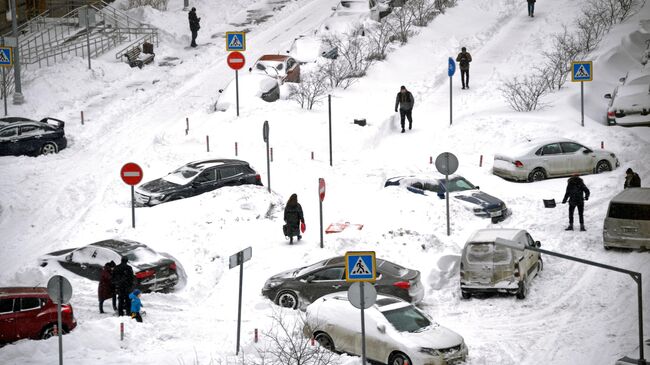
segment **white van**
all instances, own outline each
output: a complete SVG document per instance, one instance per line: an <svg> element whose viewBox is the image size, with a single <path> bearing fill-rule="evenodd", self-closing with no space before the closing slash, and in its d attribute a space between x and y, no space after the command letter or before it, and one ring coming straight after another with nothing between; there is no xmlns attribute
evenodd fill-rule
<svg viewBox="0 0 650 365"><path fill-rule="evenodd" d="M650 188L629 188L624 190L613 198L610 202L603 228L603 242L605 250L613 247L637 249L650 249Z"/></svg>

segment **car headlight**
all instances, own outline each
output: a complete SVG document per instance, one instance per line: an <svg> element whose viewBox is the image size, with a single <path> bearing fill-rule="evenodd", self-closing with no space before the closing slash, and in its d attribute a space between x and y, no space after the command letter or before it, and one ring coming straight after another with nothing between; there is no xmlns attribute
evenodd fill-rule
<svg viewBox="0 0 650 365"><path fill-rule="evenodd" d="M165 198L166 196L166 194L162 193L153 193L155 194L151 194L150 196L152 199L161 200Z"/></svg>
<svg viewBox="0 0 650 365"><path fill-rule="evenodd" d="M435 356L439 355L439 354L438 350L432 348L422 347L418 349L421 352L430 355Z"/></svg>
<svg viewBox="0 0 650 365"><path fill-rule="evenodd" d="M479 213L483 211L483 208L481 207L476 207L478 208L473 208L474 213Z"/></svg>
<svg viewBox="0 0 650 365"><path fill-rule="evenodd" d="M277 281L273 280L275 281L267 281L264 286L265 289L270 289L274 288L278 286L283 282L281 281Z"/></svg>

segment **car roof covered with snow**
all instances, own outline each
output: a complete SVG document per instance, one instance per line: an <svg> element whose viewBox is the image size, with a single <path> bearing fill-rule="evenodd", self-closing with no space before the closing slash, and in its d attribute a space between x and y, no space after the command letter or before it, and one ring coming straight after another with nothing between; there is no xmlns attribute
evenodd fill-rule
<svg viewBox="0 0 650 365"><path fill-rule="evenodd" d="M475 242L494 242L497 238L501 238L509 240L513 240L524 230L520 229L479 229L470 236L467 241L468 243Z"/></svg>
<svg viewBox="0 0 650 365"><path fill-rule="evenodd" d="M612 198L611 202L614 203L633 204L646 205L650 205L650 188L629 188L622 191L618 194Z"/></svg>

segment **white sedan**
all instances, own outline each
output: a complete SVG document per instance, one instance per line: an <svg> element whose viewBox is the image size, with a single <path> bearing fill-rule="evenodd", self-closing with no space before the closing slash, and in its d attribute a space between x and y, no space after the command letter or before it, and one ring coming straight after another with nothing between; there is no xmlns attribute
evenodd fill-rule
<svg viewBox="0 0 650 365"><path fill-rule="evenodd" d="M366 345L366 359L390 365L435 365L450 364L462 361L466 358L468 351L462 336L436 323L412 304L392 296L378 295L375 304L365 311ZM346 291L323 296L306 308L306 323L303 331L306 336L315 338L321 346L329 350L357 355L361 355L361 342L359 312L348 300Z"/></svg>
<svg viewBox="0 0 650 365"><path fill-rule="evenodd" d="M268 102L277 101L280 97L280 84L276 78L265 75L251 73L239 75L238 81L239 95L239 102L240 106L245 105L249 106L252 104L260 103L261 100ZM237 99L236 90L236 83L234 78L225 88L219 90L219 95L214 107L214 111L225 111L229 108L235 108Z"/></svg>
<svg viewBox="0 0 650 365"><path fill-rule="evenodd" d="M558 138L551 140L534 140L523 143L508 149L507 153L495 154L494 158L493 173L503 178L521 181L539 181L550 177L567 176L574 174L581 174L600 173L612 170L620 166L619 160L614 153L603 149L591 149L573 140Z"/></svg>

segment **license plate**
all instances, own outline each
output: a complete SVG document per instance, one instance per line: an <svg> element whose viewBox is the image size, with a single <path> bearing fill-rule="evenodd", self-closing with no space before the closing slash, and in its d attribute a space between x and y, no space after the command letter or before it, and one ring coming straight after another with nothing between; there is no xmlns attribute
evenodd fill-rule
<svg viewBox="0 0 650 365"><path fill-rule="evenodd" d="M628 233L636 233L638 232L638 228L632 227L623 227L622 230L623 232Z"/></svg>
<svg viewBox="0 0 650 365"><path fill-rule="evenodd" d="M497 217L502 215L502 211L499 211L495 212L490 212L490 217Z"/></svg>

